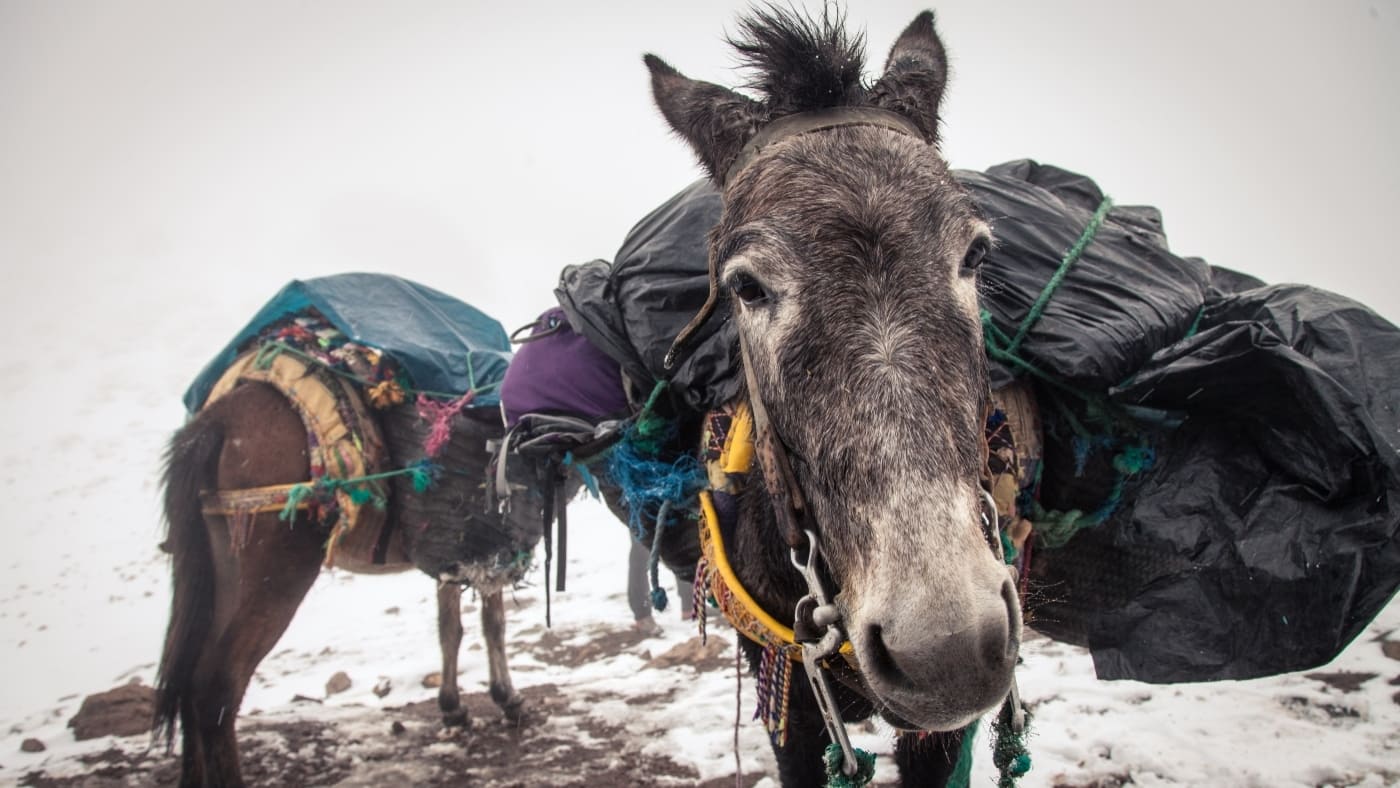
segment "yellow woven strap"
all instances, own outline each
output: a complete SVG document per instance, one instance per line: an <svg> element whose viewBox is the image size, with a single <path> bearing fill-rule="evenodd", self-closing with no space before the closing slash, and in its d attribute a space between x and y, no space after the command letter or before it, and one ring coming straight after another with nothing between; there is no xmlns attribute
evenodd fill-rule
<svg viewBox="0 0 1400 788"><path fill-rule="evenodd" d="M792 660L801 661L801 648L795 644L792 627L785 626L761 608L739 581L728 561L720 530L718 518L710 492L700 492L701 512L699 531L702 552L707 569L706 577L696 579L703 583L735 630L759 645L783 649ZM857 667L852 643L845 641L839 652L853 668Z"/></svg>
<svg viewBox="0 0 1400 788"><path fill-rule="evenodd" d="M741 474L749 472L754 459L753 422L752 413L747 402L742 402L735 407L731 422L718 463L720 470L727 474Z"/></svg>
<svg viewBox="0 0 1400 788"><path fill-rule="evenodd" d="M297 484L282 484L262 487L234 490L206 491L200 494L202 514L228 516L280 512L285 508L290 492ZM308 507L308 502L302 502L295 507L302 510Z"/></svg>

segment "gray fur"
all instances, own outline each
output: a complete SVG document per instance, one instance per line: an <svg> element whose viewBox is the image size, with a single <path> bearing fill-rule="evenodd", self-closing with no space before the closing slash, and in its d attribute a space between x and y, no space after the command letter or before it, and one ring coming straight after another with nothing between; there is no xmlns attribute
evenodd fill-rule
<svg viewBox="0 0 1400 788"><path fill-rule="evenodd" d="M980 476L985 463L984 424L987 390L974 272L962 269L964 255L989 230L969 197L953 180L935 144L947 60L928 12L916 18L892 49L886 73L869 88L854 89L847 78L859 49L817 20L771 9L741 25L752 42L784 44L768 54L743 53L766 69L834 69L824 80L843 86L830 105L878 106L901 113L924 131L923 139L872 126L848 126L785 138L723 184L725 213L712 235L711 254L726 290L749 276L768 296L748 304L730 297L732 316L749 350L746 361L792 463L822 540L822 550L872 702L899 725L954 731L1000 702L1008 688L1020 635L1020 611L1006 571L989 551L980 531ZM798 96L773 94L786 86L822 84L822 77L769 74L752 82L771 92L759 101L688 79L657 59L649 58L658 106L713 174L722 173L765 120L813 108L809 90ZM736 539L736 570L764 605L787 616L801 589L790 576L761 491L751 489Z"/></svg>

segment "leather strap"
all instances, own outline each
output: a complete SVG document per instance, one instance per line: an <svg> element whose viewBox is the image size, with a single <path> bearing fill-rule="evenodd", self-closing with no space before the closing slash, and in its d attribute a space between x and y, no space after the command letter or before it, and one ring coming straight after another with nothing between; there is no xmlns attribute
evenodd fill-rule
<svg viewBox="0 0 1400 788"><path fill-rule="evenodd" d="M771 122L752 137L726 171L721 186L727 185L745 168L761 157L773 146L787 138L846 126L870 126L883 128L925 140L923 133L912 121L890 110L872 107L836 107L784 116Z"/></svg>

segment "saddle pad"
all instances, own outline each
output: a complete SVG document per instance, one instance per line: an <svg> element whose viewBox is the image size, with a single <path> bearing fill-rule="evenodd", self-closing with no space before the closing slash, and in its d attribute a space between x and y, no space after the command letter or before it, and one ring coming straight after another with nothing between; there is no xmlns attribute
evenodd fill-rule
<svg viewBox="0 0 1400 788"><path fill-rule="evenodd" d="M285 353L267 358L254 351L241 355L214 384L204 408L243 383L258 382L273 386L286 397L306 425L312 483L322 478L351 479L383 471L388 454L377 422L368 411L358 390L350 383L320 367ZM326 566L332 566L338 559L345 568L373 565L372 555L386 520L385 508L372 502L360 503L346 489L336 488L331 501L318 502L321 521L331 528L326 547ZM379 502L387 497L382 482L367 482Z"/></svg>

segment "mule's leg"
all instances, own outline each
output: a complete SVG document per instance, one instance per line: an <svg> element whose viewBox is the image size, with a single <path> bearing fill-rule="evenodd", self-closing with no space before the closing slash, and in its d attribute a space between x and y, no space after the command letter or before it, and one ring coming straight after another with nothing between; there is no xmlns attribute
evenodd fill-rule
<svg viewBox="0 0 1400 788"><path fill-rule="evenodd" d="M771 745L778 764L780 784L788 788L802 788L826 784L824 753L831 740L817 700L800 663L793 663L790 683L786 742L782 745ZM837 705L846 724L860 722L871 716L875 710L869 702L832 678ZM762 654L762 647L741 636L740 645L754 674ZM911 785L926 785L916 782Z"/></svg>
<svg viewBox="0 0 1400 788"><path fill-rule="evenodd" d="M215 561L221 595L231 587L232 599L226 613L216 612L216 620L226 617L228 621L203 655L195 672L195 691L190 695L182 723L188 742L191 731L199 740L206 786L240 785L235 720L252 674L286 629L300 603L318 575L324 554L322 532L302 517L289 526L277 520L276 515L261 515L253 521L253 533L238 555L230 561ZM211 529L218 541L222 529ZM231 780L217 775L234 775Z"/></svg>
<svg viewBox="0 0 1400 788"><path fill-rule="evenodd" d="M825 785L824 749L830 740L815 697L804 675L800 664L794 664L791 679L786 742L781 746L773 742L772 747L778 766L780 784L790 788ZM740 642L752 675L756 672L763 649L746 638L741 637Z"/></svg>
<svg viewBox="0 0 1400 788"><path fill-rule="evenodd" d="M458 660L463 631L461 620L461 586L455 582L444 581L439 583L437 595L438 605L438 627L442 659L442 680L438 695L438 704L443 717L443 725L450 727L465 727L468 723L468 711L461 706L458 682Z"/></svg>
<svg viewBox="0 0 1400 788"><path fill-rule="evenodd" d="M896 743L895 758L903 786L928 786L938 788L946 785L957 765L964 731L960 730L947 733L905 734L898 737Z"/></svg>
<svg viewBox="0 0 1400 788"><path fill-rule="evenodd" d="M497 587L494 591L481 593L481 619L489 666L489 689L492 699L502 710L510 722L519 723L523 716L525 699L515 691L510 677L507 660L505 637L505 616L502 590Z"/></svg>
<svg viewBox="0 0 1400 788"><path fill-rule="evenodd" d="M801 665L795 665L793 670L786 741L782 746L773 743L773 749L778 765L781 785L791 788L825 785L826 780L823 756L830 739L814 695L807 683Z"/></svg>
<svg viewBox="0 0 1400 788"><path fill-rule="evenodd" d="M191 421L172 440L165 471L166 545L171 550L174 576L171 620L160 668L157 722L172 725L177 716L182 733L182 786L241 786L234 720L253 669L279 637L320 568L322 534L301 518L290 526L267 514L250 519L246 533L232 533L226 518L202 515L199 492L214 489L238 489L305 480L309 471L304 425L285 399L272 388L259 384L239 387Z"/></svg>

